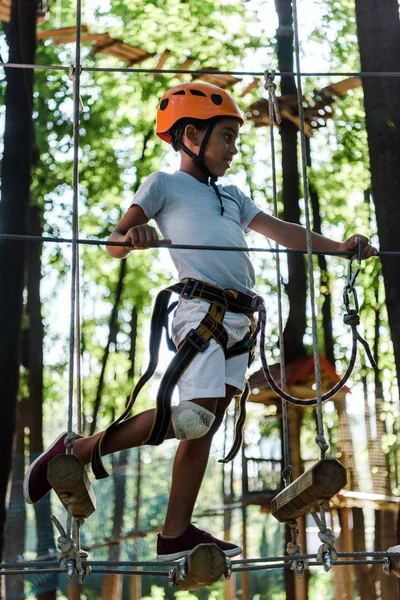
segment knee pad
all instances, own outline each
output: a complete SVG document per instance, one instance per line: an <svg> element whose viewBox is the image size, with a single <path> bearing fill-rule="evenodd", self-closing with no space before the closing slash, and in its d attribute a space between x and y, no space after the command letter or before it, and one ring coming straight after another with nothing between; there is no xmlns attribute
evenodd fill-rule
<svg viewBox="0 0 400 600"><path fill-rule="evenodd" d="M177 405L172 407L172 424L177 440L189 440L202 437L208 433L215 419L215 415L205 408L190 401L185 401Z"/></svg>

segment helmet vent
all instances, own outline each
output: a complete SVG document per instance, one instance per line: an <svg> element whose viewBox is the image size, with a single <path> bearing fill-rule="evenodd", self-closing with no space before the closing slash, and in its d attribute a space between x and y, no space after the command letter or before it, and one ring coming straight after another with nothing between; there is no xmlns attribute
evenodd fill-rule
<svg viewBox="0 0 400 600"><path fill-rule="evenodd" d="M207 97L207 95L203 92L199 90L194 89L190 89L190 92L192 95L199 96Z"/></svg>
<svg viewBox="0 0 400 600"><path fill-rule="evenodd" d="M165 98L161 101L160 106L160 110L162 110L162 111L166 109L168 105L169 101L168 98Z"/></svg>
<svg viewBox="0 0 400 600"><path fill-rule="evenodd" d="M185 90L181 90L174 92L173 95L184 95L186 94Z"/></svg>
<svg viewBox="0 0 400 600"><path fill-rule="evenodd" d="M212 102L216 105L221 105L223 100L221 95L219 94L212 94L211 97Z"/></svg>

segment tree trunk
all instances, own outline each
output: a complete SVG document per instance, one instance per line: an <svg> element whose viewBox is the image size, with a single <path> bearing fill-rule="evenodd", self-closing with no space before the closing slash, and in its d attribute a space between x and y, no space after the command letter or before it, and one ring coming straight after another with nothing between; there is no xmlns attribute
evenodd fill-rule
<svg viewBox="0 0 400 600"><path fill-rule="evenodd" d="M6 531L5 555L8 562L15 562L24 556L26 514L25 507L22 499L24 495L22 491L25 466L24 441L24 432L25 416L27 400L23 399L18 403L17 414L17 421L15 451L13 461L13 479L10 498L10 507L7 520ZM7 598L12 598L15 600L22 600L25 598L24 589L24 575L6 576L6 588Z"/></svg>
<svg viewBox="0 0 400 600"><path fill-rule="evenodd" d="M289 275L286 290L289 300L289 313L284 333L285 355L286 362L289 363L305 353L303 338L306 327L306 278L304 256L290 252L288 256L288 271ZM282 193L284 208L283 216L286 221L300 223L298 159L298 152L297 143L298 131L296 125L289 121L284 119L280 127L282 146L282 172L283 184ZM291 0L275 0L275 3L279 21L279 25L276 33L279 70L283 72L293 72L293 25ZM281 77L281 95L292 95L297 93L294 77Z"/></svg>
<svg viewBox="0 0 400 600"><path fill-rule="evenodd" d="M22 316L24 273L24 243L15 241L0 241L0 379L2 383L2 394L7 401L0 404L0 454L1 458L0 483L0 559L3 560L7 497L11 467L13 438L15 429L17 396L18 392L21 339L20 335ZM8 68L6 72L7 84L5 100L6 108L0 208L0 226L2 232L24 234L26 213L29 202L31 175L31 159L33 132L32 119L33 89L33 69ZM36 44L36 3L31 0L13 0L11 7L11 19L8 27L9 63L34 63Z"/></svg>
<svg viewBox="0 0 400 600"><path fill-rule="evenodd" d="M321 274L321 278L320 291L321 295L324 299L321 310L322 316L322 321L324 336L324 347L325 355L334 368L335 367L334 346L332 327L331 297L329 275L327 264L326 256L322 254L318 254L318 264ZM312 208L313 224L313 231L322 235L322 226L320 212L319 199L317 191L314 186L310 185L310 199Z"/></svg>
<svg viewBox="0 0 400 600"><path fill-rule="evenodd" d="M372 192L375 208L381 250L393 250L400 251L400 238L398 234L398 223L400 219L400 170L400 79L395 77L364 77L363 81L364 99L372 181ZM355 0L359 44L362 72L400 72L400 25L398 0L380 0L378 10L376 0ZM400 382L400 305L398 300L400 296L400 280L398 276L398 257L383 257L382 264L386 294L386 303L394 350L397 373L397 378Z"/></svg>

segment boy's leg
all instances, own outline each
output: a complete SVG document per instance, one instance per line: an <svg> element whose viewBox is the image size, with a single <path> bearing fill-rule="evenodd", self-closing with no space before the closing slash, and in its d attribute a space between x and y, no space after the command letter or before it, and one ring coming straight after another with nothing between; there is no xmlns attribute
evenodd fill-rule
<svg viewBox="0 0 400 600"><path fill-rule="evenodd" d="M148 438L152 427L155 411L151 409L137 415L118 425L106 436L102 449L103 455L134 447L139 446ZM25 476L23 487L25 500L30 504L34 504L43 498L52 489L47 479L47 468L49 463L55 456L66 452L65 441L68 433L64 432L58 436L51 446L38 457L30 466ZM74 444L73 452L85 465L90 462L93 448L101 433L86 438L80 435ZM171 425L166 438L174 437L173 429Z"/></svg>
<svg viewBox="0 0 400 600"><path fill-rule="evenodd" d="M173 537L178 536L186 530L190 523L195 504L206 468L213 436L222 422L225 412L237 390L233 386L226 385L227 392L225 398L213 400L214 406L210 403L211 399L198 399L192 401L199 404L216 414L216 418L208 434L200 438L180 442L175 458L172 476L172 482L166 518L163 530L163 535Z"/></svg>

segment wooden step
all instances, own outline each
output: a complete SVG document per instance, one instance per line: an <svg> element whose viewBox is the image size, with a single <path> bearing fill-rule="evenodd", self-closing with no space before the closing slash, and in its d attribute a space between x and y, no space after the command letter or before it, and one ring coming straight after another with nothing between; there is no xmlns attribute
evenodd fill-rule
<svg viewBox="0 0 400 600"><path fill-rule="evenodd" d="M346 470L344 466L336 459L324 459L319 461L299 477L280 492L271 502L271 511L273 515L278 521L283 522L296 519L307 512L312 508L318 508L318 500L329 500L339 492L347 483Z"/></svg>
<svg viewBox="0 0 400 600"><path fill-rule="evenodd" d="M214 544L200 544L193 549L185 558L180 561L173 571L173 584L177 585L180 589L190 591L202 588L216 582L219 578L227 573L228 569L228 565L227 561L229 561L222 550Z"/></svg>

